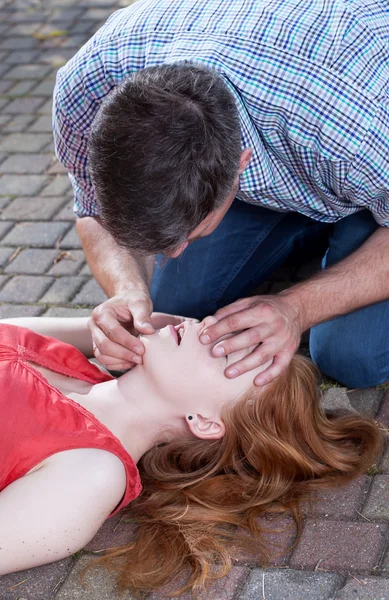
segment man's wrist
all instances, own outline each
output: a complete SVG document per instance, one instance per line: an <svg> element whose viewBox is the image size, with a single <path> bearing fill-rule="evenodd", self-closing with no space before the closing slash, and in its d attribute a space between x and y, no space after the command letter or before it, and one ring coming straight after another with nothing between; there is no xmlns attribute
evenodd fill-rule
<svg viewBox="0 0 389 600"><path fill-rule="evenodd" d="M279 294L289 306L294 316L294 320L302 333L315 324L310 314L305 296L306 292L300 284L283 291Z"/></svg>

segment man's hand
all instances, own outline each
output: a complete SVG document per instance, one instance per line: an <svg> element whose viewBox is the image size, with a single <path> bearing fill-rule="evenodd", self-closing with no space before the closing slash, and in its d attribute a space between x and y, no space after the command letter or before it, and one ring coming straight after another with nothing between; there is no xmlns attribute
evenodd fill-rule
<svg viewBox="0 0 389 600"><path fill-rule="evenodd" d="M97 359L110 370L127 370L137 364L141 364L145 346L136 338L136 333L150 334L155 331L151 321L152 301L147 293L139 290L134 290L113 297L94 309L88 326L92 335L94 352Z"/></svg>
<svg viewBox="0 0 389 600"><path fill-rule="evenodd" d="M303 329L300 323L298 309L282 296L270 296L255 296L239 300L217 311L214 316L218 322L207 327L202 332L200 339L205 344L213 342L228 334L242 332L237 335L222 341L214 346L212 353L216 356L228 355L236 351L257 345L256 349L243 359L229 366L225 373L227 377L232 378L251 370L273 359L271 366L257 376L254 380L255 385L262 386L268 384L282 373L286 369L298 347Z"/></svg>

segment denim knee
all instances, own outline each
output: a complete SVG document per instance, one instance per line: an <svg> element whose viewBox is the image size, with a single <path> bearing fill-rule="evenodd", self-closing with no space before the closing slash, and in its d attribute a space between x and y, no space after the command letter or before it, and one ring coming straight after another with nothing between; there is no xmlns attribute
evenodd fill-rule
<svg viewBox="0 0 389 600"><path fill-rule="evenodd" d="M310 350L312 359L321 372L349 388L362 388L373 387L389 380L389 349L386 340L381 340L379 332L375 332L377 337L372 336L368 339L358 339L357 335L345 335L337 325L338 318L334 320L314 327L311 331L310 340Z"/></svg>

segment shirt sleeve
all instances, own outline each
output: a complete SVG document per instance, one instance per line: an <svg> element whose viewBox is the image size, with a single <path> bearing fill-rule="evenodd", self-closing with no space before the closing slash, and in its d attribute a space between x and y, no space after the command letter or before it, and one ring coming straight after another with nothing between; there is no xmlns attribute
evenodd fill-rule
<svg viewBox="0 0 389 600"><path fill-rule="evenodd" d="M389 227L389 105L380 104L359 150L351 164L344 182L343 195L351 202L371 211L378 224L385 227Z"/></svg>
<svg viewBox="0 0 389 600"><path fill-rule="evenodd" d="M75 126L63 112L58 103L54 99L53 120L53 127L56 155L60 161L68 170L74 193L74 211L77 217L94 216L98 216L99 213L94 188L88 171L87 142L87 136L83 133L77 130Z"/></svg>

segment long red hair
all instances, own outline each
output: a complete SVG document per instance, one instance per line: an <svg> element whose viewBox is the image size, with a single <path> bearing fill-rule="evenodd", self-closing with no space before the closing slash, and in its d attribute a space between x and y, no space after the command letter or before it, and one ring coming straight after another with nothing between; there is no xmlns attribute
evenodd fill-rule
<svg viewBox="0 0 389 600"><path fill-rule="evenodd" d="M371 466L380 451L383 436L375 422L355 414L326 413L320 408L315 367L301 356L295 356L288 370L264 390L253 387L239 402L225 410L223 416L227 434L221 439L206 441L189 436L154 447L144 455L139 464L144 488L142 496L130 506L130 515L139 523L134 541L124 547L110 550L104 561L121 556L118 578L120 587L129 588L136 593L153 591L173 579L181 570L189 568L188 582L180 591L200 589L207 580L225 576L231 568L230 547L240 545L245 549L256 553L260 561L265 562L269 552L258 517L271 513L289 511L300 524L302 502L309 499L315 490L347 482Z"/></svg>

